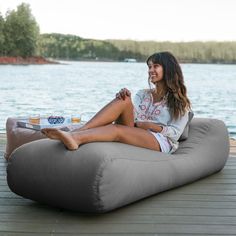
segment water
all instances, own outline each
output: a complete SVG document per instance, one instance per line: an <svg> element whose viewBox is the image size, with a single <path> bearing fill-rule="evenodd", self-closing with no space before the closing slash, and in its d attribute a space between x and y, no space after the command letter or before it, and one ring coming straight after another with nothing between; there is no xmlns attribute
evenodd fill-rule
<svg viewBox="0 0 236 236"><path fill-rule="evenodd" d="M58 114L62 114L67 115L75 113L82 113L85 120L90 117L112 99L120 88L126 87L130 89L133 94L140 88L148 88L147 77L147 68L145 63L116 63L94 62L70 62L67 64L54 65L6 66L0 66L0 132L5 132L5 125L7 117L26 116L35 113L43 115ZM229 65L183 64L182 67L189 96L196 117L207 117L221 119L226 123L231 137L236 137L236 65Z"/></svg>

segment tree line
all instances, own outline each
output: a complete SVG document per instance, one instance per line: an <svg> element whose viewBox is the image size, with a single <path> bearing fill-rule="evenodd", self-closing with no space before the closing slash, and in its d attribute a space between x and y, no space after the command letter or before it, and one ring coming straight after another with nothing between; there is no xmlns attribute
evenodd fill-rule
<svg viewBox="0 0 236 236"><path fill-rule="evenodd" d="M39 54L45 57L61 59L70 60L90 60L121 61L128 57L142 58L141 54L133 51L127 50L120 50L112 43L107 41L90 39L84 39L78 36L72 35L67 35L59 34L53 33L55 34L44 34L40 35L40 39L38 45L38 50Z"/></svg>
<svg viewBox="0 0 236 236"><path fill-rule="evenodd" d="M23 57L34 56L43 56L49 58L69 60L94 60L117 61L122 61L126 58L133 58L139 61L145 61L149 54L160 51L170 51L178 58L180 62L197 63L236 63L236 42L215 42L217 41L207 42L196 41L194 42L168 42L144 41L122 40L101 40L87 39L74 35L67 35L54 33L52 34L40 34L39 26L31 12L29 4L23 3L18 6L16 10L12 10L7 12L4 18L0 12L0 56L19 56Z"/></svg>
<svg viewBox="0 0 236 236"><path fill-rule="evenodd" d="M42 34L40 37L38 48L40 55L47 57L62 59L83 60L107 60L122 61L126 58L134 58L138 61L145 61L148 56L154 52L163 51L171 51L181 62L190 63L236 63L236 42L218 42L214 41L210 42L167 42L143 41L144 42L128 40L109 40L105 41L101 40L85 39L73 35L51 34Z"/></svg>
<svg viewBox="0 0 236 236"><path fill-rule="evenodd" d="M222 42L213 41L203 42L199 41L191 42L156 42L154 41L138 42L130 40L109 40L110 43L115 46L120 50L127 50L134 51L139 54L144 56L144 58L140 58L141 60L145 58L154 52L163 51L169 51L173 53L181 62L192 63L236 63L236 41Z"/></svg>

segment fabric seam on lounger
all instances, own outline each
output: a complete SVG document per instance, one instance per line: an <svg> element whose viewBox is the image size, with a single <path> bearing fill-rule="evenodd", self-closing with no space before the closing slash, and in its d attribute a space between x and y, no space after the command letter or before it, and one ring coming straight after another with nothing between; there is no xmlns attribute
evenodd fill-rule
<svg viewBox="0 0 236 236"><path fill-rule="evenodd" d="M109 155L105 155L103 161L100 165L98 169L95 177L93 189L95 194L94 195L95 200L98 200L93 202L97 202L98 203L94 204L95 208L102 212L104 211L104 205L102 200L100 196L100 186L101 180L103 176L104 169L105 169L109 162L111 162L111 158L107 158L108 156Z"/></svg>
<svg viewBox="0 0 236 236"><path fill-rule="evenodd" d="M136 161L145 162L161 162L170 161L170 159L174 160L174 159L174 158L167 159L163 160L140 160L125 158L111 158L111 160L123 160L121 159L126 160ZM180 158L182 157L176 157L175 159L179 159Z"/></svg>

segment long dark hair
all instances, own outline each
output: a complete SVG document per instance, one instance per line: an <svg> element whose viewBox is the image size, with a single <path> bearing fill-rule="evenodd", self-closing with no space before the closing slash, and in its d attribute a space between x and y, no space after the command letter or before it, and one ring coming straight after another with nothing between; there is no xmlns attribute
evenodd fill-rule
<svg viewBox="0 0 236 236"><path fill-rule="evenodd" d="M184 79L182 71L180 66L176 58L169 52L161 52L157 53L152 54L154 55L149 56L146 62L148 64L151 62L155 64L160 64L163 68L163 74L165 83L167 90L167 104L169 108L172 119L176 119L185 114L186 110L190 110L191 109L191 105L190 101L187 96L187 90L185 85L184 84Z"/></svg>

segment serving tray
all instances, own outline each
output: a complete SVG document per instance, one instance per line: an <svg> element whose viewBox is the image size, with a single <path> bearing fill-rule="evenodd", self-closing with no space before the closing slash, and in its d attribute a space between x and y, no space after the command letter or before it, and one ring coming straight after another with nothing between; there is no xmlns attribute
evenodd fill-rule
<svg viewBox="0 0 236 236"><path fill-rule="evenodd" d="M83 122L82 121L78 123L72 123L71 121L71 117L64 117L63 116L64 120L60 120L61 123L49 123L48 117L40 117L40 123L38 124L34 124L29 122L29 118L23 118L18 120L17 123L18 126L24 128L32 129L40 131L41 129L46 128L50 128L48 127L55 128L59 128L65 130L69 130L82 126Z"/></svg>

